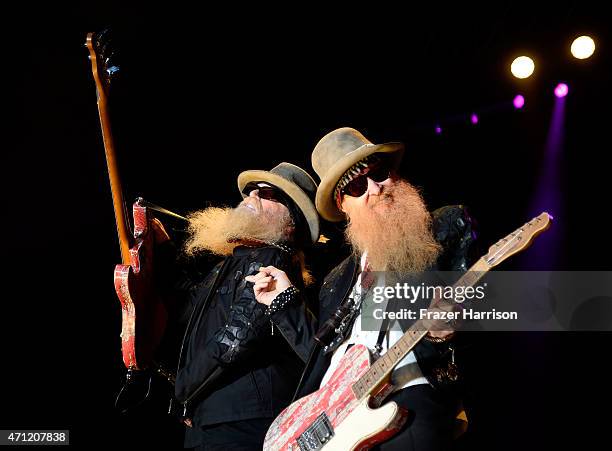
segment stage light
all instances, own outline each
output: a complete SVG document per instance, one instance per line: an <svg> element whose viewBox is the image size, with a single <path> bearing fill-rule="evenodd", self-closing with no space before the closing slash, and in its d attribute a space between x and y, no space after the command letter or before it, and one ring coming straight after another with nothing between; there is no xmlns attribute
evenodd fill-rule
<svg viewBox="0 0 612 451"><path fill-rule="evenodd" d="M568 93L568 85L564 83L559 83L556 87L554 91L554 93L557 98L561 98L565 97Z"/></svg>
<svg viewBox="0 0 612 451"><path fill-rule="evenodd" d="M530 58L526 56L520 56L515 59L512 63L510 68L512 73L516 78L523 79L531 76L534 71L535 66L534 61Z"/></svg>
<svg viewBox="0 0 612 451"><path fill-rule="evenodd" d="M592 38L588 36L580 36L573 41L570 49L573 56L578 59L585 59L590 57L594 52L595 48L595 44Z"/></svg>
<svg viewBox="0 0 612 451"><path fill-rule="evenodd" d="M470 118L472 124L476 125L479 121L477 114L473 113Z"/></svg>
<svg viewBox="0 0 612 451"><path fill-rule="evenodd" d="M520 109L524 106L525 102L524 96L523 96L519 94L515 96L513 100L513 104L516 109Z"/></svg>
<svg viewBox="0 0 612 451"><path fill-rule="evenodd" d="M435 133L437 134L441 134L442 133L442 129L441 126L437 125L436 125L435 129Z"/></svg>

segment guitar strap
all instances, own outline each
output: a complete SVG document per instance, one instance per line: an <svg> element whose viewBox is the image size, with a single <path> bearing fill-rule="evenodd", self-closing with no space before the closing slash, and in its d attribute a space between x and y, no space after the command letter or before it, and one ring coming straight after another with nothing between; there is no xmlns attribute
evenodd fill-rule
<svg viewBox="0 0 612 451"><path fill-rule="evenodd" d="M387 314L390 304L393 300L389 299L385 308L385 312L375 347L375 351L377 354L377 356L380 356L382 351L382 344L385 337L389 329L390 325L390 321Z"/></svg>

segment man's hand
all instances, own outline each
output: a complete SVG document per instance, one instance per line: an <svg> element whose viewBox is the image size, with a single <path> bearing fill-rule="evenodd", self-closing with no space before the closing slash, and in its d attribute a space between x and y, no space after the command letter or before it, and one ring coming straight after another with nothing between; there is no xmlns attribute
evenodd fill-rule
<svg viewBox="0 0 612 451"><path fill-rule="evenodd" d="M259 268L259 273L254 275L245 277L246 281L254 283L253 287L256 299L260 303L269 306L276 296L292 285L288 277L285 272L273 266L268 266Z"/></svg>
<svg viewBox="0 0 612 451"><path fill-rule="evenodd" d="M443 320L431 320L424 323L429 327L428 336L438 340L443 340L450 339L457 328ZM453 301L443 301L438 298L434 298L431 302L428 310L434 312L447 313L452 312L454 306Z"/></svg>

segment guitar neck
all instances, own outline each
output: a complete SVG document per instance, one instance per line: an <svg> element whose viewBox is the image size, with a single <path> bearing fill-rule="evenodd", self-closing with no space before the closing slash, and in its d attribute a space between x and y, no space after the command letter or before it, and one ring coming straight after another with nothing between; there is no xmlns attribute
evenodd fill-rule
<svg viewBox="0 0 612 451"><path fill-rule="evenodd" d="M132 244L132 236L126 206L123 195L123 191L119 173L113 137L111 129L111 123L107 105L107 94L110 84L110 70L106 70L105 65L111 59L104 55L99 55L97 51L107 46L101 45L98 40L102 37L88 32L85 44L89 51L89 56L92 68L92 73L96 87L97 95L97 103L105 152L110 184L118 234L121 254L123 264L129 265L131 261L130 254L130 248Z"/></svg>
<svg viewBox="0 0 612 451"><path fill-rule="evenodd" d="M112 135L109 116L105 101L101 102L99 96L98 107L104 145L111 192L121 253L122 263L127 265L131 262L129 249L131 248L132 236L130 229L123 192L117 161L114 144L114 140Z"/></svg>
<svg viewBox="0 0 612 451"><path fill-rule="evenodd" d="M390 347L386 353L376 361L372 365L368 371L351 387L358 399L361 399L371 393L385 381L399 362L405 358L422 338L426 335L431 327L424 320L419 320L414 323L394 345ZM452 287L464 286L465 287L472 286L481 279L484 275L491 267L482 256Z"/></svg>

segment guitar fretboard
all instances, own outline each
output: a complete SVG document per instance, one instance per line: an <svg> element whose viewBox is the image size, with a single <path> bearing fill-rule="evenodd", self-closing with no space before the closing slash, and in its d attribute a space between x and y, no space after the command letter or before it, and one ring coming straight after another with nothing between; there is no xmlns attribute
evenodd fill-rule
<svg viewBox="0 0 612 451"><path fill-rule="evenodd" d="M352 389L358 399L361 399L374 391L388 377L395 367L414 347L428 332L432 325L433 321L417 320L394 345L390 347L386 353L373 363L369 370L360 377L358 381L353 384ZM483 257L476 262L452 287L466 286L473 286L491 267ZM449 311L456 307L460 309L460 304L452 303L437 304L438 309L443 309Z"/></svg>

